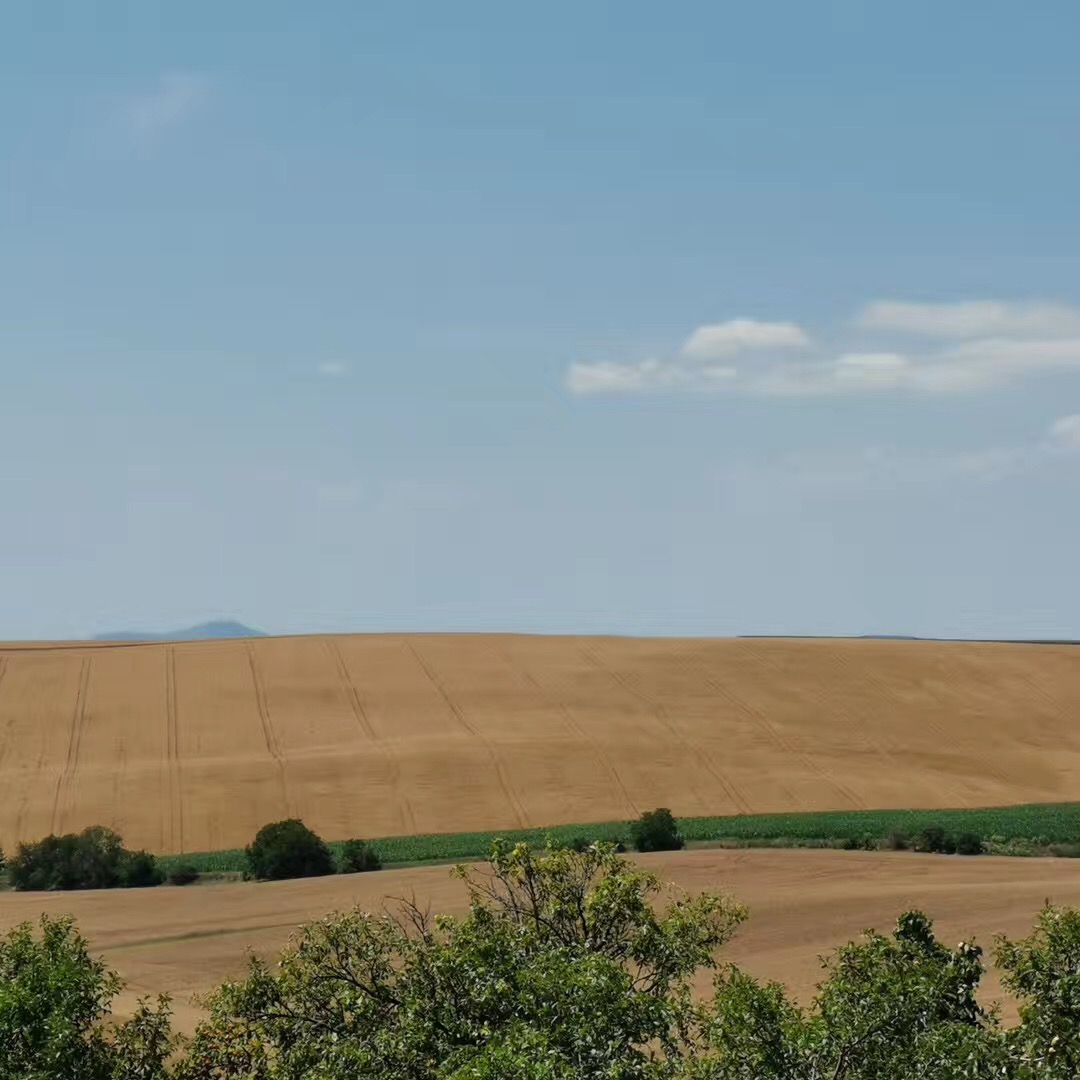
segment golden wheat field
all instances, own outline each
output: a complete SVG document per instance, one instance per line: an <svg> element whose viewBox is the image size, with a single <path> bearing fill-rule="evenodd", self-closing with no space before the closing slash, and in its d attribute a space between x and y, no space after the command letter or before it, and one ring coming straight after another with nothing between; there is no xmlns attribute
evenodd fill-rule
<svg viewBox="0 0 1080 1080"><path fill-rule="evenodd" d="M5 645L0 653L0 845L99 823L118 828L128 845L168 853L244 846L263 823L300 816L327 839L501 828L621 819L662 804L682 816L808 809L972 806L1080 799L1080 650L1069 646L865 640L661 640L487 635L357 635L152 644Z"/></svg>

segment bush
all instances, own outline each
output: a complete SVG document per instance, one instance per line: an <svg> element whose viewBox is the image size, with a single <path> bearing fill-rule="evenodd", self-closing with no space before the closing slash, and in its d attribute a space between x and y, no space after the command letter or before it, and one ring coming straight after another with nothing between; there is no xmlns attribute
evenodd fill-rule
<svg viewBox="0 0 1080 1080"><path fill-rule="evenodd" d="M9 879L16 890L71 890L153 886L161 883L163 876L153 855L143 851L131 852L124 849L120 835L114 831L100 826L92 826L77 834L51 835L36 843L20 844L9 866Z"/></svg>
<svg viewBox="0 0 1080 1080"><path fill-rule="evenodd" d="M138 851L126 853L120 864L119 873L120 877L119 886L133 888L153 887L162 884L165 878L164 872L160 868L155 857L147 851Z"/></svg>
<svg viewBox="0 0 1080 1080"><path fill-rule="evenodd" d="M886 837L885 845L886 849L892 851L903 851L908 850L910 846L910 842L906 834L898 830L891 830Z"/></svg>
<svg viewBox="0 0 1080 1080"><path fill-rule="evenodd" d="M955 852L960 855L971 856L983 854L986 850L982 837L975 833L971 832L963 832L956 837L955 844Z"/></svg>
<svg viewBox="0 0 1080 1080"><path fill-rule="evenodd" d="M678 850L684 848L684 839L679 835L676 822L668 808L658 808L642 814L639 820L631 824L631 837L634 848L640 852Z"/></svg>
<svg viewBox="0 0 1080 1080"><path fill-rule="evenodd" d="M339 868L341 873L352 873L381 870L381 862L375 850L362 840L358 839L348 839L342 846Z"/></svg>
<svg viewBox="0 0 1080 1080"><path fill-rule="evenodd" d="M586 852L594 843L603 843L612 845L616 853L624 853L626 849L625 842L621 839L606 840L577 835L565 842L553 843L549 840L549 846L558 847L578 853Z"/></svg>
<svg viewBox="0 0 1080 1080"><path fill-rule="evenodd" d="M917 852L934 853L945 853L948 838L944 829L936 824L924 828L915 841L914 848Z"/></svg>
<svg viewBox="0 0 1080 1080"><path fill-rule="evenodd" d="M1061 843L1051 845L1049 849L1051 856L1062 858L1080 858L1080 844L1076 843Z"/></svg>
<svg viewBox="0 0 1080 1080"><path fill-rule="evenodd" d="M267 825L260 829L253 843L245 850L250 876L259 880L277 880L330 875L335 870L333 857L327 845L299 819L288 819Z"/></svg>
<svg viewBox="0 0 1080 1080"><path fill-rule="evenodd" d="M199 870L190 864L182 864L175 867L168 873L167 878L168 883L175 886L185 886L198 880L201 876Z"/></svg>

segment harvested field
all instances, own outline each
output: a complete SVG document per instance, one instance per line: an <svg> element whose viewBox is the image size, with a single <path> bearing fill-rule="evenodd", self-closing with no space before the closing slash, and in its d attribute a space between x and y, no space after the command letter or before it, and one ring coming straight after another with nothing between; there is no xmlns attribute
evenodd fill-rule
<svg viewBox="0 0 1080 1080"><path fill-rule="evenodd" d="M636 857L641 863L691 891L727 891L751 907L751 918L722 955L759 976L785 982L805 1002L821 976L818 957L869 927L888 932L900 911L917 905L934 917L943 940L951 944L973 934L988 949L996 932L1026 935L1045 899L1080 906L1080 867L1071 860L944 857L901 853L701 850ZM208 885L140 891L0 895L0 930L42 914L73 913L92 946L129 982L117 1010L126 1014L139 996L166 991L174 996L179 1026L190 1031L200 1014L190 995L205 992L225 978L242 974L248 948L272 958L300 923L358 904L369 910L381 910L387 898L413 895L435 911L462 912L465 891L443 866L277 883ZM991 972L984 982L988 1000L1001 997L1000 985ZM702 977L698 990L707 993L710 979Z"/></svg>
<svg viewBox="0 0 1080 1080"><path fill-rule="evenodd" d="M661 640L480 635L364 635L140 644L0 645L0 845L100 823L119 829L128 845L164 853L241 847L266 822L297 814L327 839L485 830L624 819L663 804L680 816L873 808L996 806L1080 799L1080 649L1073 646L862 640Z"/></svg>

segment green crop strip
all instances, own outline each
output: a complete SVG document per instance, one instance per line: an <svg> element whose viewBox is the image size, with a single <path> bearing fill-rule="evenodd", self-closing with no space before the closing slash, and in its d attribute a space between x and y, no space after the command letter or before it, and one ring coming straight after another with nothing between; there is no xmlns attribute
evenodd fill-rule
<svg viewBox="0 0 1080 1080"><path fill-rule="evenodd" d="M893 831L913 837L926 826L939 825L951 832L973 832L1002 847L1018 842L1038 846L1080 842L1080 802L974 809L840 811L679 818L679 829L687 842L787 847L836 845L848 840L883 839ZM621 821L526 829L376 838L371 841L384 865L480 859L486 856L495 837L541 845L550 839L563 844L578 838L629 842L629 822ZM203 873L242 872L246 866L243 849L162 856L160 862L166 871L180 865L191 865ZM341 844L331 843L337 854Z"/></svg>

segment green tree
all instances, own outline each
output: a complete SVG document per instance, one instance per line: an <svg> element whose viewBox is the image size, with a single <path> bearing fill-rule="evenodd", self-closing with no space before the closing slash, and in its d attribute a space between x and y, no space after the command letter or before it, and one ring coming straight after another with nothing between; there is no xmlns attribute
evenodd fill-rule
<svg viewBox="0 0 1080 1080"><path fill-rule="evenodd" d="M123 984L101 961L90 958L85 940L77 933L70 919L51 920L43 916L37 936L30 924L19 925L0 940L0 1080L157 1080L166 1076L165 1063L172 1048L167 999L160 998L155 1008L142 1001L135 1016L123 1025L105 1025L109 1005Z"/></svg>
<svg viewBox="0 0 1080 1080"><path fill-rule="evenodd" d="M211 1018L199 1028L181 1075L192 1080L298 1080L354 1077L477 1080L575 1080L662 1077L679 1058L692 1012L690 981L696 970L714 964L714 954L745 916L742 908L725 898L676 896L662 912L653 908L662 888L658 879L619 857L611 845L597 844L579 853L566 848L544 851L496 842L487 874L458 869L470 893L470 912L464 919L434 918L409 903L394 917L351 912L304 927L275 970L254 958L245 981L223 985L209 1000Z"/></svg>
<svg viewBox="0 0 1080 1080"><path fill-rule="evenodd" d="M684 847L684 842L678 831L677 825L671 811L666 808L659 808L652 811L644 812L638 821L631 823L631 837L634 848L640 852L678 850Z"/></svg>
<svg viewBox="0 0 1080 1080"><path fill-rule="evenodd" d="M320 838L299 819L287 819L263 827L246 850L249 876L262 880L275 880L321 876L334 873L334 860L329 848Z"/></svg>
<svg viewBox="0 0 1080 1080"><path fill-rule="evenodd" d="M1027 938L1016 942L1000 937L996 943L996 959L1003 972L1002 984L1021 1000L1021 1025L1009 1033L1010 1046L1019 1070L1015 1075L1056 1080L1080 1076L1080 911L1047 905L1039 915L1033 933Z"/></svg>
<svg viewBox="0 0 1080 1080"><path fill-rule="evenodd" d="M9 878L14 888L21 890L65 890L139 887L161 884L163 876L153 855L143 851L132 852L125 849L119 833L101 826L91 826L77 834L51 835L38 842L20 845L8 868Z"/></svg>
<svg viewBox="0 0 1080 1080"><path fill-rule="evenodd" d="M339 864L340 873L352 873L372 871L381 869L381 862L375 849L362 840L356 838L345 841L342 846Z"/></svg>

